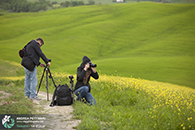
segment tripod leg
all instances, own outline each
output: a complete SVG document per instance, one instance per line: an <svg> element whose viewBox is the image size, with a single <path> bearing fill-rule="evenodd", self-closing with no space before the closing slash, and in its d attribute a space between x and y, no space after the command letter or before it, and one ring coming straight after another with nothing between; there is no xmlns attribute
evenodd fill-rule
<svg viewBox="0 0 195 130"><path fill-rule="evenodd" d="M73 100L74 100L74 96L73 87L73 80L70 81L71 92Z"/></svg>
<svg viewBox="0 0 195 130"><path fill-rule="evenodd" d="M48 67L48 71L50 75L49 78L51 78L53 83L56 89L56 87L57 87L54 80L52 76L49 68Z"/></svg>
<svg viewBox="0 0 195 130"><path fill-rule="evenodd" d="M46 69L45 67L41 78L37 92L38 95L39 90L41 86L41 85L44 75Z"/></svg>
<svg viewBox="0 0 195 130"><path fill-rule="evenodd" d="M49 101L48 86L48 69L47 67L46 74L46 83L47 95L47 101Z"/></svg>

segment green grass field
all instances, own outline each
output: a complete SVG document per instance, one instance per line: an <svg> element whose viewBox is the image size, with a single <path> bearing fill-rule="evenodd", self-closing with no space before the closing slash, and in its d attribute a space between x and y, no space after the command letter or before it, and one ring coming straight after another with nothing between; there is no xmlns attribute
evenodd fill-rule
<svg viewBox="0 0 195 130"><path fill-rule="evenodd" d="M120 4L106 5L82 6L79 7L57 9L44 12L32 13L3 13L1 10L0 27L0 59L20 63L21 59L18 55L18 50L22 48L27 42L38 37L42 37L45 41L45 45L41 48L47 57L52 59L51 70L57 72L67 72L72 74L76 74L76 69L81 63L83 55L87 55L93 62L98 64L97 70L104 74L138 78L172 83L195 88L194 84L195 70L194 51L195 47L194 43L195 39L195 26L193 14L195 13L195 5L191 4L172 4L152 3L149 2L145 3Z"/></svg>
<svg viewBox="0 0 195 130"><path fill-rule="evenodd" d="M76 78L76 69L82 61L83 55L87 55L93 62L98 64L97 70L101 77L97 81L91 80L92 91L91 92L96 99L97 105L93 106L89 106L80 102L74 102L74 118L83 120L75 129L81 130L86 129L90 130L127 129L139 130L146 129L150 130L157 129L167 129L182 130L186 129L195 130L195 105L194 101L195 97L195 83L194 79L195 75L195 62L194 58L195 54L195 24L194 19L195 9L195 5L191 4L173 4L151 3L145 3L119 4L105 5L83 6L71 8L64 8L34 13L11 13L0 11L0 91L10 93L10 97L0 98L0 114L33 114L38 107L30 101L24 98L24 70L20 64L21 59L18 55L18 51L29 41L38 37L42 37L45 41L45 45L41 47L47 57L53 59L50 68L56 84L69 84L68 74L73 74ZM52 93L55 89L50 79L49 82L49 92ZM39 82L42 74L43 68L38 67L38 78ZM44 81L40 91L46 91Z"/></svg>

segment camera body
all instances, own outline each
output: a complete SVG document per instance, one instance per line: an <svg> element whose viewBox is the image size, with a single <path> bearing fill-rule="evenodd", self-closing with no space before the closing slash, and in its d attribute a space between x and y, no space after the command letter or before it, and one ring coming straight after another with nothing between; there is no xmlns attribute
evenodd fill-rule
<svg viewBox="0 0 195 130"><path fill-rule="evenodd" d="M93 68L97 67L97 65L92 63L89 63L91 69L92 66Z"/></svg>

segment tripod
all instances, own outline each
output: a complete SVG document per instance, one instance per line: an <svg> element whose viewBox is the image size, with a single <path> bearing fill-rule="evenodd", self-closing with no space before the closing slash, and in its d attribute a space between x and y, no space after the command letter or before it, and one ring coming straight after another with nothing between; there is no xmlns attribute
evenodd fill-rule
<svg viewBox="0 0 195 130"><path fill-rule="evenodd" d="M74 84L73 77L74 79L73 75L71 75L69 76L70 82L71 94L73 100L74 102L74 93L73 86Z"/></svg>
<svg viewBox="0 0 195 130"><path fill-rule="evenodd" d="M46 72L46 82L47 96L47 101L49 101L49 97L48 88L48 72L50 74L49 77L50 78L51 78L53 83L55 87L57 87L51 74L51 72L47 65L46 65L43 71L43 72L40 82L37 92L37 95L41 86L42 81L44 76L45 70Z"/></svg>

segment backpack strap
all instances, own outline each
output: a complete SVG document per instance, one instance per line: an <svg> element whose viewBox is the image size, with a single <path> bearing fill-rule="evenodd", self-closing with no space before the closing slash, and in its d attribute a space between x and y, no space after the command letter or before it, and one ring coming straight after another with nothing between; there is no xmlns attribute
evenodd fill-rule
<svg viewBox="0 0 195 130"><path fill-rule="evenodd" d="M25 51L27 46L34 40L32 40L26 44L23 49Z"/></svg>
<svg viewBox="0 0 195 130"><path fill-rule="evenodd" d="M27 54L26 49L26 47L34 40L32 40L24 46L23 49L19 50L19 56L22 58Z"/></svg>
<svg viewBox="0 0 195 130"><path fill-rule="evenodd" d="M58 88L57 86L53 94L52 101L50 105L50 107L52 107L56 105L56 101L54 101L56 96L57 88Z"/></svg>

